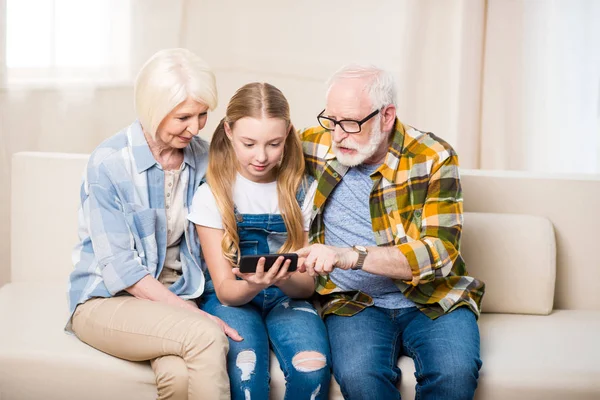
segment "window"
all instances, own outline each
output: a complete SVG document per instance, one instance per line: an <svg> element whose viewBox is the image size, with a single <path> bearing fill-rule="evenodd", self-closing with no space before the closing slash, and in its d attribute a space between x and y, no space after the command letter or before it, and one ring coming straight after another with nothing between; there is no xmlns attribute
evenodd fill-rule
<svg viewBox="0 0 600 400"><path fill-rule="evenodd" d="M6 0L6 75L8 84L79 83L83 82L100 83L109 83L129 81L130 27L130 2L126 0Z"/></svg>

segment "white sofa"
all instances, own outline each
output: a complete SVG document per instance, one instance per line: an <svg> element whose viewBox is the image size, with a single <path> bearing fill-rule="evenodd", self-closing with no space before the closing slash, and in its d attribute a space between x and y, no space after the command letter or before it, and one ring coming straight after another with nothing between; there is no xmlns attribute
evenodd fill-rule
<svg viewBox="0 0 600 400"><path fill-rule="evenodd" d="M600 207L594 207L600 194L600 177L567 179L492 172L462 171L466 213L462 248L470 273L486 282L486 291L480 320L482 367L476 399L600 399L600 292L596 289L600 281L600 262L595 251L599 248L597 229L600 219ZM18 153L13 158L11 204L11 282L0 289L0 400L59 399L152 399L157 396L149 363L137 363L120 360L95 350L62 331L67 318L67 277L72 267L70 257L72 248L76 241L78 196L81 175L87 159L86 155L47 153ZM410 358L403 357L398 361L404 373L399 386L404 399L414 398L414 366ZM283 376L273 356L272 371L272 399L284 398ZM342 399L339 387L333 383L329 398Z"/></svg>

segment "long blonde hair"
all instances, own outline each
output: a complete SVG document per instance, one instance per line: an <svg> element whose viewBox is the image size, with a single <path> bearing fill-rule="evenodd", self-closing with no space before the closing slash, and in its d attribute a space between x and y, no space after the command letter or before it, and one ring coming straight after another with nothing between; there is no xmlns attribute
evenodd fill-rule
<svg viewBox="0 0 600 400"><path fill-rule="evenodd" d="M281 162L275 171L276 175L279 207L287 230L287 238L284 244L277 252L281 253L297 249L304 245L304 234L302 213L296 197L297 190L302 182L305 167L301 142L290 120L289 104L281 91L270 84L257 82L247 84L237 90L227 106L226 115L215 130L210 144L207 180L209 184L222 218L224 233L221 245L224 256L235 266L239 263L240 252L232 190L238 168L238 162L232 144L225 131L225 122L232 130L237 120L246 117L259 118L279 118L286 121L288 129Z"/></svg>

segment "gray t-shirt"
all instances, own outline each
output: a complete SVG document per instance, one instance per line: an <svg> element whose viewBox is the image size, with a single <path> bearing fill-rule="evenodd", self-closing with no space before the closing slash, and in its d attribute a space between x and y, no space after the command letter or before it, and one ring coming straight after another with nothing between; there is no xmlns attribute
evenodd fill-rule
<svg viewBox="0 0 600 400"><path fill-rule="evenodd" d="M325 244L340 247L350 247L354 245L375 246L376 242L373 234L371 218L369 207L369 199L373 184L370 175L377 169L379 165L360 165L349 170L334 190L327 201L324 213L325 239ZM391 309L412 307L416 305L402 294L390 278L372 274L361 270L348 270L334 269L330 276L333 282L340 288L344 290L359 290L371 296L376 306Z"/></svg>

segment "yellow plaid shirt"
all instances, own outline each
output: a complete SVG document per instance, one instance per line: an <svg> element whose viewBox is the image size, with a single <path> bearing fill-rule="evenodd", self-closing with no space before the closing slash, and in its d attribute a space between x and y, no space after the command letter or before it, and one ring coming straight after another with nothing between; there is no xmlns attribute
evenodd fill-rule
<svg viewBox="0 0 600 400"><path fill-rule="evenodd" d="M385 161L371 176L374 183L370 198L370 208L373 232L378 246L396 246L408 260L413 276L411 281L395 280L396 285L408 299L412 300L423 313L434 319L461 306L467 306L479 317L481 299L484 293L484 283L468 275L459 250L463 218L463 207L457 155L450 145L432 134L419 131L396 120L395 131ZM320 126L300 131L305 156L307 172L318 181L313 207L309 238L311 243L325 243L323 212L328 197L349 169L339 163L331 149L331 135ZM372 298L363 292L342 292L328 276L317 278L316 290L322 297L323 314L353 315L373 304Z"/></svg>

